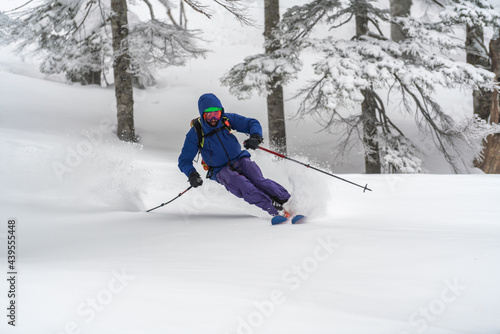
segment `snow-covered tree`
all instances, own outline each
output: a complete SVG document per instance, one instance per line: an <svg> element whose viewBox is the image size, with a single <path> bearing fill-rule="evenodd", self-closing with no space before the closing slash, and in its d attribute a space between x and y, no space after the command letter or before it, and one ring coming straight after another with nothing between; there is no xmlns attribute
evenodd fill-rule
<svg viewBox="0 0 500 334"><path fill-rule="evenodd" d="M492 71L496 76L495 82L499 83L498 76L500 71L498 66L500 50L498 46L499 27L499 18L500 14L498 1L492 1L477 0L473 1L453 1L448 3L448 7L442 15L443 21L448 24L466 26L466 36L465 45L467 56L467 62L477 67L488 69ZM473 103L474 113L483 120L488 121L494 127L498 128L498 91L489 92L482 89L477 89L473 91ZM475 166L480 168L487 173L500 173L500 159L497 158L500 154L500 147L499 134L490 134L483 142L483 149L474 162ZM485 33L488 29L493 31L493 36L489 44L485 43L484 38ZM492 4L496 4L496 9Z"/></svg>
<svg viewBox="0 0 500 334"><path fill-rule="evenodd" d="M411 15L412 0L390 0L390 12L393 17L407 17ZM391 39L397 42L401 41L405 39L405 30L404 32L398 24L392 23L391 26Z"/></svg>
<svg viewBox="0 0 500 334"><path fill-rule="evenodd" d="M467 63L487 69L490 69L490 60L487 48L484 42L484 32L482 26L476 26L466 25L466 37L465 46L467 54ZM480 90L475 90L473 93L473 103L474 113L478 115L483 119L487 120L489 115L489 111L491 103L491 92Z"/></svg>
<svg viewBox="0 0 500 334"><path fill-rule="evenodd" d="M148 0L130 1L134 4L141 3L149 8L150 20L141 20L127 5L127 0L41 0L37 5L23 6L11 12L8 21L1 17L0 34L4 43L16 43L20 52L28 50L43 59L40 68L43 73L65 73L68 79L85 83L99 83L102 76L113 67L118 114L118 138L128 141L136 140L133 118L132 75L140 83L154 82L153 70L164 67L184 65L188 59L205 55L206 50L196 46L199 31L188 30L184 24L178 24L171 13L175 6L171 0L159 0L154 4ZM231 12L241 23L249 23L243 4L245 0L213 0L212 2ZM210 6L198 1L182 0L197 12L211 18ZM155 14L158 9L166 12L166 17L161 19ZM186 16L181 16L183 23Z"/></svg>
<svg viewBox="0 0 500 334"><path fill-rule="evenodd" d="M10 36L4 42L17 43L19 51L30 50L31 53L42 56L41 71L45 73L66 73L68 80L85 83L96 83L94 79L89 82L88 78L93 78L109 71L113 62L112 38L110 22L111 9L109 0L45 0L38 5L11 13L13 19L7 27ZM171 15L164 19L157 19L154 8L149 1L143 0L150 7L150 20L142 21L130 9L128 13L130 20L128 37L132 63L131 72L140 83L154 82L153 76L156 69L174 65L183 65L187 59L201 56L207 51L196 46L195 41L199 32L188 30L177 24ZM173 5L169 0L159 1L158 9L170 12Z"/></svg>
<svg viewBox="0 0 500 334"><path fill-rule="evenodd" d="M485 173L500 174L500 133L491 133L483 142L483 150L480 159L477 160L477 167L481 168ZM500 81L500 29L497 29L489 44L492 71L495 73L497 82ZM491 102L490 111L488 117L490 123L498 127L500 120L500 104L499 93L498 91L494 91L491 96Z"/></svg>
<svg viewBox="0 0 500 334"><path fill-rule="evenodd" d="M1 12L0 13L0 40L3 40L7 38L7 34L6 30L1 27L7 27L10 23L10 18L5 14Z"/></svg>
<svg viewBox="0 0 500 334"><path fill-rule="evenodd" d="M456 60L456 55L462 52L464 43L456 37L454 30L466 20L492 25L498 24L499 17L496 11L476 3L487 3L481 0L461 0L439 1L446 6L437 22L425 22L410 16L392 17L387 9L378 8L375 0L315 0L303 5L290 8L283 16L275 37L282 46L272 54L258 55L246 58L244 63L236 65L222 80L236 96L245 97L255 91L264 95L269 91L269 74L279 73L282 85L295 79L302 66L299 54L308 48L322 58L313 64L316 77L296 94L301 100L298 115L302 117L312 117L327 128L342 132L344 136L339 146L342 153L352 145L351 140L357 138L364 146L366 166L374 169L379 162L383 171L418 172L423 170L419 150L398 127L387 111L379 92L388 91L387 101L400 100L402 112L414 115L419 130L433 138L436 146L457 173L463 149L467 147L472 148L472 138L481 126L473 116L466 125L455 121L441 106L435 95L436 88L440 86L452 89L482 89L491 91L495 88L494 75L490 71ZM380 23L389 23L398 25L405 38L398 42L385 37ZM353 23L356 32L352 38L342 38L335 33L337 27ZM400 159L395 159L395 152L399 152ZM321 31L330 31L325 36Z"/></svg>

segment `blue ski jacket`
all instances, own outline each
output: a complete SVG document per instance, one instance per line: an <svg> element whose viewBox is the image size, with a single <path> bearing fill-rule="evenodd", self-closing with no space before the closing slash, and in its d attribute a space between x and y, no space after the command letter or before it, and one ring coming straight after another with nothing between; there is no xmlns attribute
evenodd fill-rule
<svg viewBox="0 0 500 334"><path fill-rule="evenodd" d="M216 176L219 171L225 166L243 157L250 157L250 153L242 148L236 137L226 129L220 120L214 128L203 120L203 113L207 108L218 107L222 109L222 117L226 116L232 129L241 132L251 135L256 134L262 136L262 128L260 124L256 119L248 118L232 113L225 113L224 109L220 101L214 94L209 93L201 96L198 102L198 106L204 138L204 143L200 150L202 158L206 164L212 168L212 172L211 179L217 181ZM191 127L186 136L184 144L180 155L178 159L178 167L188 177L192 172L196 170L193 164L193 160L196 156L198 152L198 136L194 127ZM216 130L212 135L206 136Z"/></svg>

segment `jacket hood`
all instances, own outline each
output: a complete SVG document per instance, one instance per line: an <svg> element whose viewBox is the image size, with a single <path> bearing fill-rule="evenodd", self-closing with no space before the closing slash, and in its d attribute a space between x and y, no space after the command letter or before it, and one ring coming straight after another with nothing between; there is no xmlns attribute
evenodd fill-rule
<svg viewBox="0 0 500 334"><path fill-rule="evenodd" d="M211 93L206 93L208 94L204 94L199 98L198 103L198 107L200 116L203 120L203 113L207 108L216 107L220 108L222 109L222 113L224 113L224 109L220 101L215 95Z"/></svg>

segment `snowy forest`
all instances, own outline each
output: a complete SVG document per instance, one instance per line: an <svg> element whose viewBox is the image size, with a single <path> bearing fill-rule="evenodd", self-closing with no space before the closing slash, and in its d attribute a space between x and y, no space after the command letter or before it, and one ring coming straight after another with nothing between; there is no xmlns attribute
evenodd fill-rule
<svg viewBox="0 0 500 334"><path fill-rule="evenodd" d="M1 0L0 7L0 268L4 278L0 281L1 333L72 334L366 334L498 334L500 330L500 207L498 203L500 180L499 76L500 72L500 0ZM273 213L235 194L219 180L205 176L203 152L192 160L193 172L182 172L180 158L187 144L202 151L201 141L229 138L244 158L260 168L264 177L285 189L290 198L266 198ZM220 131L200 139L195 124L208 127L204 114L213 113ZM223 105L201 109L199 99L213 93ZM230 115L232 130L220 125ZM255 134L240 124L252 124ZM243 148L251 138L256 146Z"/></svg>
<svg viewBox="0 0 500 334"><path fill-rule="evenodd" d="M263 53L246 56L224 73L219 82L239 99L247 99L255 93L267 99L269 144L273 148L285 153L287 144L286 125L287 118L314 119L325 131L337 134L336 144L331 147L337 161L343 162L354 147L364 155L366 173L425 173L425 149L398 124L395 113L413 117L415 126L423 137L431 137L433 146L438 150L455 173L477 167L488 173L500 173L498 128L498 71L500 14L494 3L462 0L444 1L425 0L380 2L364 1L313 1L280 10L279 1L265 1ZM199 20L199 16L209 18L217 25L214 7L218 7L230 13L242 25L254 30L256 19L249 14L246 1L216 1L204 3L193 1L133 1L128 5L126 0L116 1L73 0L29 2L2 13L0 41L5 45L14 45L17 52L40 59L40 72L47 74L64 74L68 82L105 86L114 85L117 99L117 136L126 141L135 141L133 90L157 85L158 70L174 66L184 66L193 58L205 57L211 50L203 44L203 28L191 28L188 20ZM458 119L437 94L441 88L473 96L472 109ZM306 65L314 74L287 94L296 101L296 107L285 115L283 90L298 78ZM316 56L314 61L305 65L301 54L311 50Z"/></svg>

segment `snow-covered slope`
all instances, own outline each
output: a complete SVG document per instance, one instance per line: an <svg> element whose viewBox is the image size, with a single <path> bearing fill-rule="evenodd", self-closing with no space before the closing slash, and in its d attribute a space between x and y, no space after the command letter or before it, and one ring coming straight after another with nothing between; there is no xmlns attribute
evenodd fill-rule
<svg viewBox="0 0 500 334"><path fill-rule="evenodd" d="M176 159L194 107L193 94L188 87L169 87L139 93L137 122L143 145L121 144L111 132L113 89L73 86L12 73L4 67L1 72L0 107L2 111L0 149L2 153L0 187L2 271L7 274L6 252L7 220L15 217L18 225L18 304L16 329L7 325L6 308L1 333L416 333L496 333L500 327L500 270L500 227L497 200L500 177L489 175L340 175L359 184L368 183L374 192L368 192L290 162L276 160L262 151L253 154L267 176L277 179L293 192L296 208L310 216L307 224L272 226L264 213L227 193L221 186L207 181L200 189L193 189L169 205L147 214L143 211L167 201L187 187L186 178L177 170ZM8 286L6 279L1 281L2 303L6 306Z"/></svg>
<svg viewBox="0 0 500 334"><path fill-rule="evenodd" d="M120 143L113 133L115 113L113 89L73 86L36 74L36 67L22 62L3 52L0 58L0 270L7 279L7 220L17 220L17 272L16 328L8 325L9 281L0 279L0 304L4 305L0 333L149 333L197 334L202 333L319 333L373 333L492 334L500 331L500 233L498 200L500 177L492 175L363 175L361 158L334 172L351 170L339 176L374 189L365 193L356 187L260 151L252 154L267 176L277 180L293 192L293 208L308 215L307 224L272 226L266 214L227 193L222 187L208 180L201 188L191 190L172 203L148 214L144 211L170 200L189 186L177 167L177 158L200 94L211 91L220 96L226 108L265 121L265 100L258 98L243 102L235 100L217 83L221 73L244 56L244 51L223 39L216 41L217 51L206 60L192 61L189 67L167 70L159 87L136 92L136 123L141 145ZM307 123L291 123L291 152L296 159L329 165L331 136L311 132L317 126ZM237 42L260 46L253 38L261 32L244 33ZM429 160L439 172L445 170L438 160ZM221 34L228 29L218 25Z"/></svg>

